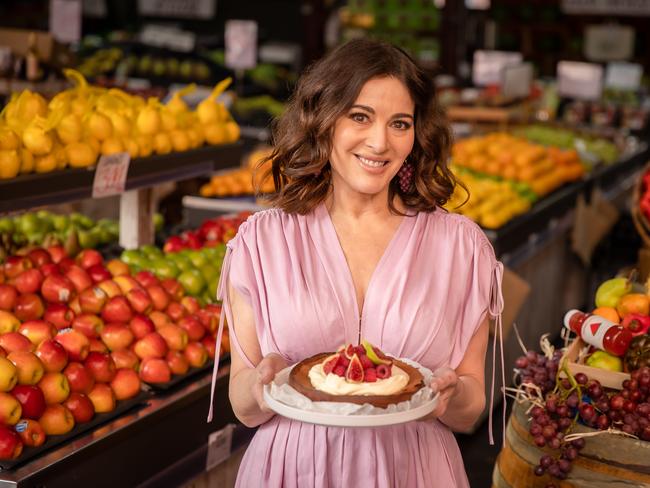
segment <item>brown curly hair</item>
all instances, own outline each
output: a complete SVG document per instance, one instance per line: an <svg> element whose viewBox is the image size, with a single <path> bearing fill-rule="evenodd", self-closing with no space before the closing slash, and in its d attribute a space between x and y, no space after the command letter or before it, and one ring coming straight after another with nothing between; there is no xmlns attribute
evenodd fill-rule
<svg viewBox="0 0 650 488"><path fill-rule="evenodd" d="M414 145L408 159L414 167L414 186L406 193L401 190L397 175L389 184L388 205L392 212L398 213L393 204L394 196L398 194L408 209L430 212L448 201L457 182L447 166L452 140L451 132L445 116L435 98L435 90L432 78L419 67L409 55L399 48L381 41L366 39L358 39L339 46L325 57L309 67L301 77L283 115L273 122L273 151L259 166L271 160L271 168L265 175L273 178L275 193L267 197L270 203L288 213L306 214L324 200L330 191L331 171L329 160L335 123L354 103L364 84L372 78L390 76L400 80L406 87L415 104L415 136Z"/></svg>

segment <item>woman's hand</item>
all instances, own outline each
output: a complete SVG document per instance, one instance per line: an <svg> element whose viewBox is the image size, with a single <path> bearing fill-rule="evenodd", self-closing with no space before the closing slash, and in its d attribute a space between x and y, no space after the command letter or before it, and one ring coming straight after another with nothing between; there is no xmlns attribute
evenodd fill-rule
<svg viewBox="0 0 650 488"><path fill-rule="evenodd" d="M447 410L450 401L456 391L458 383L458 377L454 369L444 367L436 370L433 374L433 378L430 384L431 389L433 390L434 394L440 393L436 408L426 417L429 419L438 418L444 415Z"/></svg>
<svg viewBox="0 0 650 488"><path fill-rule="evenodd" d="M263 386L269 384L274 378L277 373L287 367L288 363L277 353L270 353L263 358L258 364L255 369L254 381L252 387L252 394L261 411L267 413L273 413L266 403L263 398Z"/></svg>

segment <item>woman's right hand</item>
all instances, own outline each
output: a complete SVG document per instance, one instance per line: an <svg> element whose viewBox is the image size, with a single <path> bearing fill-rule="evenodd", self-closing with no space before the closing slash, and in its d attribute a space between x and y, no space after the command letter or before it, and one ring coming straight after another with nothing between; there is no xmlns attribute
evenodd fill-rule
<svg viewBox="0 0 650 488"><path fill-rule="evenodd" d="M266 403L263 398L263 386L270 383L278 372L286 368L288 364L283 357L276 353L270 353L264 357L258 364L255 369L256 374L252 388L252 394L261 411L267 413L273 413Z"/></svg>

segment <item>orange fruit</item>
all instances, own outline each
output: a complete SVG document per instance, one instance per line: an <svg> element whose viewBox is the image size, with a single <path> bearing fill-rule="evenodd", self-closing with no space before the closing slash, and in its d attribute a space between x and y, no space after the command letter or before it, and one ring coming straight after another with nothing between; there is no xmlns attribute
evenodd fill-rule
<svg viewBox="0 0 650 488"><path fill-rule="evenodd" d="M616 309L612 307L598 307L592 311L592 314L597 315L617 324L620 323L620 318L618 313Z"/></svg>

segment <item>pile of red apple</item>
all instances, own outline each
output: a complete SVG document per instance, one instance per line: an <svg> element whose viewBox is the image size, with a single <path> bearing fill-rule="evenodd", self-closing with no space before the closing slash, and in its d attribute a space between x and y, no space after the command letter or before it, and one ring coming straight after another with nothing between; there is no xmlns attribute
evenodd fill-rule
<svg viewBox="0 0 650 488"><path fill-rule="evenodd" d="M117 401L133 398L141 391L141 382L156 384L169 382L173 374L184 375L192 367L202 367L215 353L215 334L221 309L213 304L201 309L196 299L184 295L184 291L176 279L160 280L145 270L131 276L127 265L119 260L105 261L96 250L85 250L72 260L60 246L44 249L36 248L21 256L10 256L0 268L0 459L14 459L21 455L22 446L40 446L48 435L66 434L78 423L89 422L95 414L113 411ZM227 337L221 347L227 350Z"/></svg>
<svg viewBox="0 0 650 488"><path fill-rule="evenodd" d="M178 252L185 249L197 250L202 248L226 243L235 236L239 227L251 214L250 212L242 212L234 216L221 216L211 219L205 220L198 229L186 231L180 234L169 237L164 244L163 250L167 253L171 253Z"/></svg>

